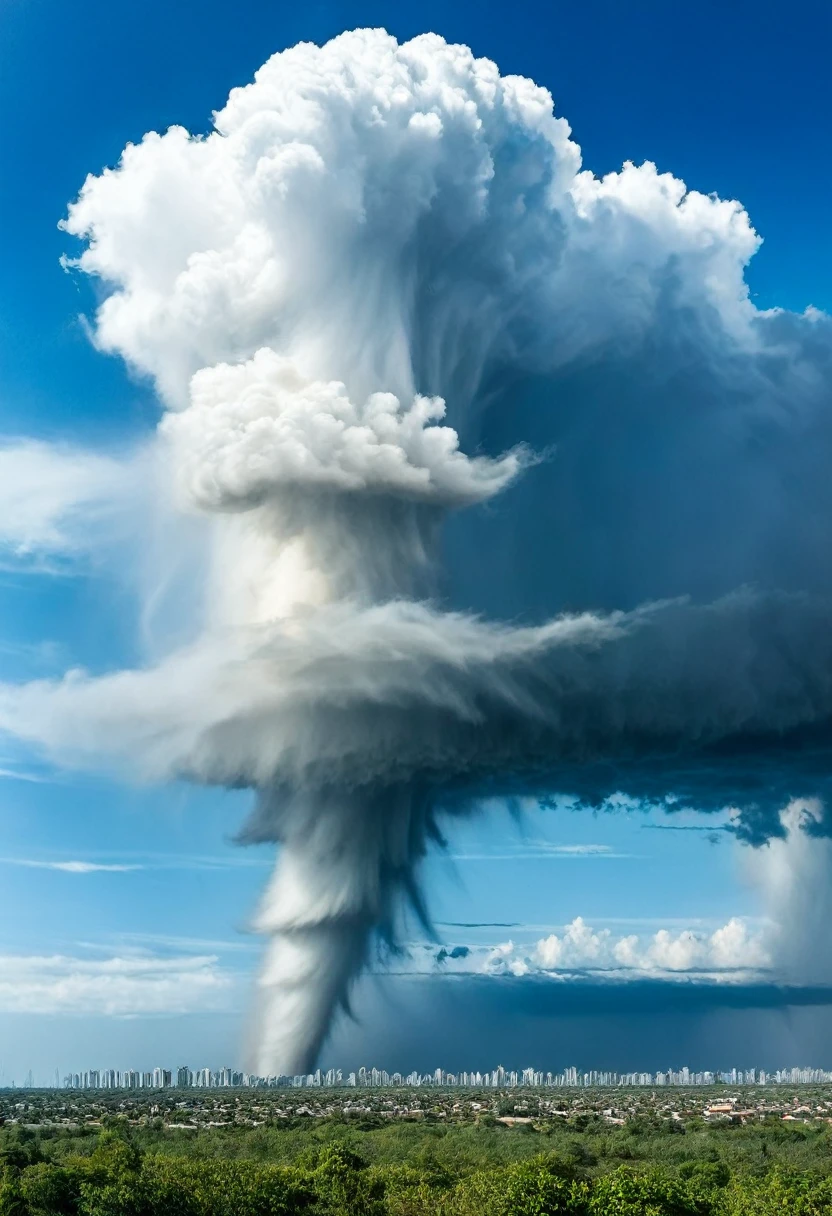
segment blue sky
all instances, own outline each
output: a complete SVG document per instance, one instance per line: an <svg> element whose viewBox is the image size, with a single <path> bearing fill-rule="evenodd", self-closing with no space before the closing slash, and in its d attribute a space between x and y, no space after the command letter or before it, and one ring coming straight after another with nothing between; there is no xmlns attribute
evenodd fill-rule
<svg viewBox="0 0 832 1216"><path fill-rule="evenodd" d="M548 87L583 151L584 164L598 174L649 158L696 189L742 200L764 242L747 275L758 307L832 308L832 245L828 238L830 76L827 61L832 19L827 3L753 4L588 3L311 3L303 7L242 1L230 16L226 5L86 2L78 9L45 0L15 0L0 13L1 223L5 272L0 280L0 431L111 452L127 449L154 427L159 410L150 385L130 376L118 359L95 351L78 316L95 308L95 285L63 272L58 259L76 248L57 225L88 174L115 162L126 142L174 123L203 132L233 85L245 83L269 54L302 40L321 42L350 27L384 25L401 40L430 29ZM41 1079L81 1066L174 1064L186 1052L193 1067L240 1058L246 1006L259 946L248 928L272 855L268 846L241 849L233 843L251 796L176 785L140 788L111 773L79 777L20 756L10 741L0 756L0 961L21 995L0 1006L0 1084L33 1068ZM528 806L516 822L504 806L464 825L448 825L448 854L429 859L427 890L440 941L470 948L533 944L580 918L615 938L691 929L707 935L739 916L753 926L766 915L765 893L746 871L743 848L727 833L699 830L715 821L690 815L674 831L656 812L620 811L596 815ZM0 566L0 676L6 681L37 679L80 666L96 674L136 663L143 652L134 577L93 562L35 571L9 560ZM329 1052L353 1065L383 1049L386 1066L428 1066L452 1054L454 1039L437 1026L434 1042L379 1042L378 1021L385 1002L371 979L361 991L365 1022L340 1030ZM564 1052L595 1050L552 1016L534 1049L545 1066L562 1066ZM529 1040L521 1018L501 1012L492 1041L505 1062L521 1057ZM86 966L93 978L75 1004L38 985L45 974L65 980ZM686 1031L678 1050L728 1052L743 1040L734 1028L703 1046ZM631 1033L620 1067L660 1066ZM124 996L97 982L100 963L130 972ZM817 1042L775 1038L768 1022L753 1041L760 1052ZM435 1016L453 1018L453 1002Z"/></svg>

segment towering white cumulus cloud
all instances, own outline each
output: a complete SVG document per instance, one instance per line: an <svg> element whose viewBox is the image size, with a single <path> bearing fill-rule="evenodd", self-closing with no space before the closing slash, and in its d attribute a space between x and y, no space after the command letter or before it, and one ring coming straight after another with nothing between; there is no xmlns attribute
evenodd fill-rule
<svg viewBox="0 0 832 1216"><path fill-rule="evenodd" d="M482 795L573 793L595 803L615 792L707 808L734 804L749 836L780 830L776 812L793 794L822 795L829 767L832 703L829 318L759 312L750 302L743 272L758 240L741 206L694 192L648 163L595 179L546 91L430 34L402 46L382 31L361 31L273 56L247 87L233 91L205 137L174 128L126 149L119 166L87 180L65 224L86 245L74 265L104 281L94 338L154 380L165 407L157 448L185 510L203 518L212 553L203 617L190 645L149 669L0 690L0 723L69 763L121 762L150 775L256 787L259 796L248 837L282 842L277 868L257 920L272 939L262 973L263 1009L256 1067L266 1073L307 1070L378 933L392 935L405 898L424 913L417 868L443 813L470 811ZM495 608L533 623L508 626L470 613ZM459 514L440 563L440 528L449 510Z"/></svg>

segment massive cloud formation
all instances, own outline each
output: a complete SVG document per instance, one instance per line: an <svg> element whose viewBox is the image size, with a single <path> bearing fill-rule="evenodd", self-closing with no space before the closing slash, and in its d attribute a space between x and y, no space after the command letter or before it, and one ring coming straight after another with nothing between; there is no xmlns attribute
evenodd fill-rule
<svg viewBox="0 0 832 1216"><path fill-rule="evenodd" d="M755 841L783 831L778 811L792 796L824 797L832 742L832 640L830 636L830 318L756 310L743 277L758 240L741 206L698 193L648 163L595 179L546 91L430 34L401 46L382 31L363 31L277 54L220 110L203 138L176 127L127 148L118 167L88 179L64 226L86 244L74 265L104 282L94 340L154 380L166 408L156 448L186 511L202 518L208 552L204 607L191 644L146 670L0 690L0 724L69 763L130 763L149 775L256 787L260 797L247 836L283 844L257 923L273 937L262 974L263 1016L256 1066L262 1073L307 1070L378 933L391 936L404 898L423 911L417 868L443 813L469 813L482 796L570 793L596 805L617 792L674 806L738 807L740 829Z"/></svg>

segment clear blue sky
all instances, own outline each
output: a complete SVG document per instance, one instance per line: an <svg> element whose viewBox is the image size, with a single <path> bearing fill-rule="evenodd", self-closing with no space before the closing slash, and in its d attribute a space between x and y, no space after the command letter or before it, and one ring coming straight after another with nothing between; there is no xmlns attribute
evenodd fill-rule
<svg viewBox="0 0 832 1216"><path fill-rule="evenodd" d="M748 275L758 305L832 308L832 245L829 234L832 8L822 0L681 4L658 0L559 2L327 3L192 3L12 0L0 10L0 223L4 272L0 278L0 431L111 449L128 444L154 425L158 409L147 386L131 381L120 362L94 351L77 316L93 307L93 287L61 271L58 258L73 247L57 225L87 175L115 162L126 142L174 123L203 132L233 85L245 83L269 54L304 39L320 42L349 27L384 25L400 39L431 29L549 88L583 150L584 165L599 173L649 158L700 190L740 199L765 242ZM28 769L25 780L0 776L0 969L15 955L35 988L40 956L65 955L62 974L95 960L133 960L137 985L158 983L160 961L194 958L206 985L204 998L185 999L175 983L127 1017L110 1016L99 990L67 1013L50 996L0 1003L0 1079L86 1066L176 1064L184 1052L193 1066L234 1056L257 949L245 927L268 867L269 851L241 851L231 843L249 796L179 788L136 790L107 777L81 778ZM439 937L451 944L523 943L579 918L621 936L640 923L654 929L720 925L762 911L753 890L743 882L737 846L701 832L651 830L643 813L594 818L550 809L511 827L505 810L453 833L448 857L430 861ZM136 608L122 584L94 572L41 575L0 568L0 676L17 681L81 665L97 672L138 658ZM357 1029L342 1041L347 1063L371 1062L370 1032ZM69 861L129 868L78 873L24 864ZM505 1063L523 1051L516 1022L505 1020ZM657 1067L664 1061L620 1060L620 1064ZM447 1050L437 1031L437 1059Z"/></svg>

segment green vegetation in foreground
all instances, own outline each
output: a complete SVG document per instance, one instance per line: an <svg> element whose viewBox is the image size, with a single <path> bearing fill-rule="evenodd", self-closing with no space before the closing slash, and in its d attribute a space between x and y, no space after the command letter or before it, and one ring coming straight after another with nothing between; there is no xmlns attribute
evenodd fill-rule
<svg viewBox="0 0 832 1216"><path fill-rule="evenodd" d="M658 1114L638 1113L618 1126L586 1113L506 1127L491 1110L455 1120L390 1120L374 1114L313 1120L299 1116L254 1127L172 1129L153 1119L131 1124L124 1116L104 1116L105 1127L8 1124L0 1130L0 1216L291 1216L543 1216L556 1213L590 1216L832 1216L832 1127L824 1118L791 1124L774 1117L747 1124L710 1124L694 1117L681 1122Z"/></svg>

